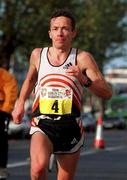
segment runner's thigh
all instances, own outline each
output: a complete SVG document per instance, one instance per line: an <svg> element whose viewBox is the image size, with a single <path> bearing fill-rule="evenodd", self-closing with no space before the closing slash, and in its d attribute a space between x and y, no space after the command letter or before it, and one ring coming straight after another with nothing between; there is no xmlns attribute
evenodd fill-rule
<svg viewBox="0 0 127 180"><path fill-rule="evenodd" d="M41 165L44 166L44 165L47 166L48 164L49 159L52 152L53 146L52 148L52 144L48 137L44 134L40 132L37 132L33 134L31 138L30 152L31 160L31 165L33 164L35 165L36 163Z"/></svg>

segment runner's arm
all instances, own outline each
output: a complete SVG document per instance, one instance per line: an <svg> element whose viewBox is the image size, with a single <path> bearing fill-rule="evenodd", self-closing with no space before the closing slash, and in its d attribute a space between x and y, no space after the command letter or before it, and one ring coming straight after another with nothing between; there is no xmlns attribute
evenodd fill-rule
<svg viewBox="0 0 127 180"><path fill-rule="evenodd" d="M92 81L91 85L89 86L89 90L97 96L104 99L110 99L112 95L112 90L111 88L104 78L104 77L99 69L99 68L96 63L94 59L90 53L84 52L82 52L80 58L81 58L79 62L79 66L82 72L85 72L87 77ZM85 76L84 74L84 78L86 78Z"/></svg>
<svg viewBox="0 0 127 180"><path fill-rule="evenodd" d="M24 107L26 99L30 96L31 93L35 86L35 82L36 84L38 74L37 71L38 64L36 63L39 61L40 53L40 49L34 49L32 53L30 59L30 63L28 72L26 78L23 83L20 93L18 100L16 104L16 106L13 112L12 111L13 121L16 123L20 123L24 114Z"/></svg>

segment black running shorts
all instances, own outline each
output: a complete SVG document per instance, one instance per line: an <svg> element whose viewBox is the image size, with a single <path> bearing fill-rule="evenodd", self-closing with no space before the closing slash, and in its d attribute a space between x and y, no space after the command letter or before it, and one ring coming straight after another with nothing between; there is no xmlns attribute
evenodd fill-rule
<svg viewBox="0 0 127 180"><path fill-rule="evenodd" d="M50 119L44 118L46 119L40 119L37 126L41 131L47 135L53 144L54 152L55 153L72 153L77 151L83 144L84 137L82 131L81 133L81 128L80 128L78 123L76 119L76 118L65 117L58 120ZM37 132L37 131L38 130L34 131ZM32 132L31 134L33 134Z"/></svg>

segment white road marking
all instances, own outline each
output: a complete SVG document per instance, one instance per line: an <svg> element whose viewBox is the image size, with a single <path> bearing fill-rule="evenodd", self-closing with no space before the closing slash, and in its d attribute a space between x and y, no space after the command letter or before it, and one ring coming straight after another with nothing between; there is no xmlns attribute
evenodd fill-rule
<svg viewBox="0 0 127 180"><path fill-rule="evenodd" d="M122 149L123 149L127 146L124 145L120 145L122 146L110 147L109 147L102 149L91 149L86 151L84 148L84 151L81 152L81 156L86 156L92 154L94 154L101 151L116 151ZM12 168L17 167L26 166L30 164L29 158L28 158L25 160L20 162L10 163L6 166L9 168Z"/></svg>
<svg viewBox="0 0 127 180"><path fill-rule="evenodd" d="M25 161L17 162L13 163L9 163L7 166L8 168L12 168L16 167L25 166L29 165L29 161L27 160Z"/></svg>
<svg viewBox="0 0 127 180"><path fill-rule="evenodd" d="M124 145L120 145L122 146L112 147L108 147L104 150L109 151L114 151L118 150L123 149L127 146Z"/></svg>
<svg viewBox="0 0 127 180"><path fill-rule="evenodd" d="M102 149L92 149L87 151L85 150L81 152L81 156L89 155L90 154L94 154L101 151L116 151L122 149L123 149L127 146L124 145L120 145L122 146L110 147L109 147Z"/></svg>
<svg viewBox="0 0 127 180"><path fill-rule="evenodd" d="M97 151L94 149L90 149L92 150L86 151L87 150L82 151L80 155L83 156L96 153Z"/></svg>

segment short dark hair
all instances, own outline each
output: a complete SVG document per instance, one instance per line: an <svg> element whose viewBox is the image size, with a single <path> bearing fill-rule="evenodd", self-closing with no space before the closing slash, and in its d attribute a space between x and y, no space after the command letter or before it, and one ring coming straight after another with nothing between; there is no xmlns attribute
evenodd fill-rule
<svg viewBox="0 0 127 180"><path fill-rule="evenodd" d="M70 10L66 8L62 9L58 9L53 12L50 18L50 20L53 18L60 17L58 16L63 16L69 18L70 18L72 26L72 30L74 30L76 25L76 21L74 16Z"/></svg>

